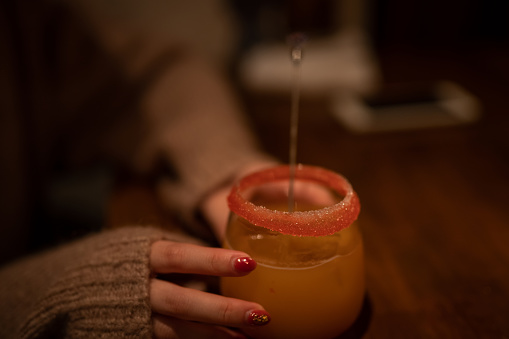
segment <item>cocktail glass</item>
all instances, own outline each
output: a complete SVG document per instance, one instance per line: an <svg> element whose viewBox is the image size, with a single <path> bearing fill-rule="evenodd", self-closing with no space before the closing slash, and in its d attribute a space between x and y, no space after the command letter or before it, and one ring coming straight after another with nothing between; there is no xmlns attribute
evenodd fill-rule
<svg viewBox="0 0 509 339"><path fill-rule="evenodd" d="M294 206L288 206L289 166L280 166L254 173L243 178L234 186L228 198L228 203L231 211L225 238L224 247L246 252L258 263L257 268L245 277L227 277L221 279L221 290L223 295L260 303L271 315L272 320L268 325L245 329L246 333L254 338L325 338L334 338L350 327L360 313L365 293L363 249L362 237L355 221L360 210L359 201L349 182L341 175L319 167L298 165L294 170Z"/></svg>

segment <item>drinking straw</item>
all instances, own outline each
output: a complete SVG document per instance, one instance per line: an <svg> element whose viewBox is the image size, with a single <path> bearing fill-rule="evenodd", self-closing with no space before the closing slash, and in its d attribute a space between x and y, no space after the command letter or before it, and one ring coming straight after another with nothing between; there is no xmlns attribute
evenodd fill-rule
<svg viewBox="0 0 509 339"><path fill-rule="evenodd" d="M291 108L290 125L289 156L289 167L290 173L289 177L288 200L288 211L293 213L294 207L294 190L295 170L297 154L298 119L299 115L300 83L300 66L303 54L303 46L307 38L303 33L294 33L289 36L287 40L290 47L290 56L293 67L292 73L293 77L292 82Z"/></svg>

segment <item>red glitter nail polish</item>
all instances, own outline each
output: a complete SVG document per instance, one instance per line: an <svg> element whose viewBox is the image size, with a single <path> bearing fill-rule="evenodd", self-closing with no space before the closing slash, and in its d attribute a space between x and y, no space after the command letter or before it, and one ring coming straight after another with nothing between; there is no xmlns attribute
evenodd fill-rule
<svg viewBox="0 0 509 339"><path fill-rule="evenodd" d="M248 323L253 326L260 326L265 325L269 323L271 319L269 313L263 310L256 310L248 312Z"/></svg>
<svg viewBox="0 0 509 339"><path fill-rule="evenodd" d="M252 258L248 257L239 257L241 258L237 258L234 262L234 269L240 272L249 272L253 271L256 267L257 265L255 261Z"/></svg>

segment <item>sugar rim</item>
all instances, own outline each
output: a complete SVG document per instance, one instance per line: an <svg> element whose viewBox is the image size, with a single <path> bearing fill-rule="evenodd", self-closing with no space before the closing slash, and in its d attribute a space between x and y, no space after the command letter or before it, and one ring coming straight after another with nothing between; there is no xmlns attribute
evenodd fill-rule
<svg viewBox="0 0 509 339"><path fill-rule="evenodd" d="M239 181L233 186L227 200L231 211L255 225L284 234L298 236L320 236L331 235L351 225L357 218L360 211L360 203L357 195L346 178L339 174L320 167L305 165L297 165L295 172L295 179L301 181L308 181L323 184L334 190L345 198L335 204L318 210L289 212L272 210L262 206L256 205L246 200L241 193L248 188L261 184L289 179L289 165L282 165L250 174Z"/></svg>

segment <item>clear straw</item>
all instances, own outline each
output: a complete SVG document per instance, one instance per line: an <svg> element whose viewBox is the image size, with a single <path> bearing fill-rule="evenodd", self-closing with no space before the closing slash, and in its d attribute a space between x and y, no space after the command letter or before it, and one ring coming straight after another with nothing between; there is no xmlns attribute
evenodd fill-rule
<svg viewBox="0 0 509 339"><path fill-rule="evenodd" d="M297 159L297 147L298 125L299 112L300 92L300 68L303 52L303 43L307 40L304 34L300 33L295 33L289 36L288 41L290 48L290 55L293 68L292 73L293 77L292 82L291 106L289 152L289 167L290 169L288 195L288 211L293 212L295 206L294 189L295 174Z"/></svg>

